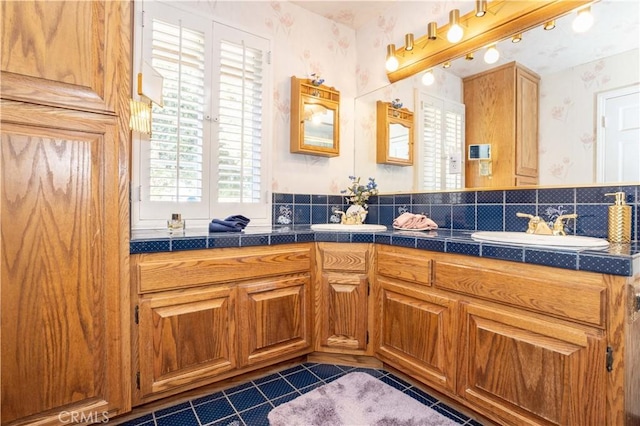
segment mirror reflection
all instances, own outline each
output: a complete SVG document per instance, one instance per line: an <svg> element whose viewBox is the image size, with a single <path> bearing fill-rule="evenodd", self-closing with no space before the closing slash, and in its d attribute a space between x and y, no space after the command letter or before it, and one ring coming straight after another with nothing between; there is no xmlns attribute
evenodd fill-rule
<svg viewBox="0 0 640 426"><path fill-rule="evenodd" d="M389 123L389 156L392 157L404 160L409 160L409 128L402 124L396 123Z"/></svg>
<svg viewBox="0 0 640 426"><path fill-rule="evenodd" d="M624 168L626 163L638 164L640 128L637 117L640 103L639 85L640 77L640 58L638 52L638 2L615 2L604 0L592 5L595 22L589 32L581 35L574 34L571 28L573 17L568 15L557 20L555 29L551 32L535 28L523 34L520 44L503 39L497 46L500 51L500 59L496 64L488 65L483 62L483 52L477 51L473 60L456 59L447 70L440 67L434 69L435 81L432 86L423 86L420 74L356 97L355 108L356 125L355 174L379 176L392 191L409 191L422 190L419 183L424 170L421 166L421 129L416 132L416 160L413 168L396 168L375 164L371 160L371 139L357 130L371 127L371 109L376 99L402 98L405 104L416 112L416 122L421 124L422 115L417 93L426 92L446 102L463 103L462 79L511 61L520 62L540 75L539 145L539 186L596 184L602 182L637 182L640 178L637 166ZM609 149L605 146L602 123L618 123L619 119L609 119L605 99L615 98L618 90L624 90L630 104L619 109L619 113L627 112L628 118L636 117L636 121L628 120L618 131L623 132L627 142L613 148L613 153L601 154ZM623 160L623 164L609 164L614 155ZM623 166L624 173L611 172ZM546 37L548 41L540 41L540 37ZM474 141L479 144L492 141Z"/></svg>
<svg viewBox="0 0 640 426"><path fill-rule="evenodd" d="M328 148L333 147L334 135L334 120L335 111L327 108L322 105L305 103L304 106L304 121L303 126L304 144L314 146Z"/></svg>

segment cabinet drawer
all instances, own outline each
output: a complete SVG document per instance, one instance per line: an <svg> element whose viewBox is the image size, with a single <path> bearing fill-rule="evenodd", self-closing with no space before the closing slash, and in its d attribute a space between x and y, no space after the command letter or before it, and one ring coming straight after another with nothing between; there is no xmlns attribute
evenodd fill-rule
<svg viewBox="0 0 640 426"><path fill-rule="evenodd" d="M354 272L367 273L367 259L372 246L365 244L342 244L338 243L334 244L320 243L318 245L321 258L321 267L323 271L335 271Z"/></svg>
<svg viewBox="0 0 640 426"><path fill-rule="evenodd" d="M240 248L208 250L199 250L194 252L157 253L146 255L137 255L133 262L132 274L138 282L138 292L142 293L232 281L301 272L309 272L311 265L311 245L299 245L287 247L278 247Z"/></svg>
<svg viewBox="0 0 640 426"><path fill-rule="evenodd" d="M377 274L410 282L425 285L431 285L431 281L432 261L426 253L419 253L412 249L406 249L391 247L379 247L377 253Z"/></svg>
<svg viewBox="0 0 640 426"><path fill-rule="evenodd" d="M503 264L498 261L492 261L497 269L486 269L472 263L464 264L439 261L435 263L434 283L436 287L469 295L563 318L574 320L604 328L606 299L606 287L602 281L601 275L526 265L519 265L516 269L507 262ZM502 272L497 268L501 268L509 272Z"/></svg>

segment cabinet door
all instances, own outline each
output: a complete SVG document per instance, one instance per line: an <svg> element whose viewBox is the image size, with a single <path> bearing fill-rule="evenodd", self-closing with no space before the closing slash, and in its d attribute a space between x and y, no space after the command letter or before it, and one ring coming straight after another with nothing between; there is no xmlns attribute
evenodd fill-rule
<svg viewBox="0 0 640 426"><path fill-rule="evenodd" d="M0 164L1 248L1 403L3 424L29 417L40 424L60 424L58 413L62 410L102 421L128 405L123 387L128 367L122 355L124 342L128 342L122 334L121 312L126 312L127 303L120 282L119 200L117 170L117 127L115 118L85 112L56 110L52 108L2 101L2 120ZM31 120L37 120L39 125L32 125Z"/></svg>
<svg viewBox="0 0 640 426"><path fill-rule="evenodd" d="M535 179L534 185L537 183L538 171L538 116L539 114L538 77L530 74L520 68L516 68L516 128L515 171L516 176L524 176Z"/></svg>
<svg viewBox="0 0 640 426"><path fill-rule="evenodd" d="M312 341L312 310L310 290L310 278L308 274L277 277L244 284L238 286L239 308L239 362L242 367L264 362L273 362L296 353L303 354L311 351Z"/></svg>
<svg viewBox="0 0 640 426"><path fill-rule="evenodd" d="M448 297L436 294L426 287L378 278L375 292L378 327L374 336L375 350L378 356L386 362L410 374L414 377L435 384L455 392L455 367L457 359L457 336L455 336L453 323L456 301Z"/></svg>
<svg viewBox="0 0 640 426"><path fill-rule="evenodd" d="M92 111L106 111L113 112L118 109L118 92L124 89L125 95L129 87L130 71L118 70L119 65L128 65L130 61L127 53L123 53L121 63L118 54L120 49L129 49L131 28L130 17L130 1L59 1L37 0L33 1L3 1L0 6L3 24L0 28L1 50L1 67L0 90L3 99L8 99Z"/></svg>
<svg viewBox="0 0 640 426"><path fill-rule="evenodd" d="M367 349L368 313L368 278L366 274L331 272L323 272L321 277L320 292L320 334L318 338L319 349L333 352L356 353L362 353Z"/></svg>
<svg viewBox="0 0 640 426"><path fill-rule="evenodd" d="M142 397L184 386L191 388L219 374L236 368L234 303L233 290L227 286L217 286L209 288L201 288L148 295L141 298L139 308L139 320L140 386Z"/></svg>
<svg viewBox="0 0 640 426"><path fill-rule="evenodd" d="M562 322L552 322L517 311L507 311L497 307L463 303L461 311L463 335L461 351L463 357L458 392L473 405L492 413L510 424L605 425L606 376L606 342L600 331Z"/></svg>

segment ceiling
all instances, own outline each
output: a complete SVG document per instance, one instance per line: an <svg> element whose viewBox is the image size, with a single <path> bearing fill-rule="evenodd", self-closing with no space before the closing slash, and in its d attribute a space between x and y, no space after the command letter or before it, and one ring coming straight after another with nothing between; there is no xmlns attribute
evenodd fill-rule
<svg viewBox="0 0 640 426"><path fill-rule="evenodd" d="M456 60L448 71L460 77L465 77L514 60L542 75L559 71L574 66L637 48L640 41L640 3L636 0L601 0L591 6L595 21L594 25L587 33L577 34L572 31L571 26L575 14L570 14L557 20L557 27L551 31L544 31L540 28L535 28L524 34L522 42L515 44L505 40L497 45L502 57L497 64L486 65L482 59L483 52L476 52L474 61ZM357 30L372 20L389 13L397 13L404 3L415 10L417 2L399 0L393 1L326 1L298 0L291 3ZM411 32L411 28L396 28L396 45L402 45L404 32ZM474 2L469 2L467 11L473 9ZM415 33L416 38L425 35ZM461 14L466 13L461 6ZM421 23L420 28L427 27Z"/></svg>

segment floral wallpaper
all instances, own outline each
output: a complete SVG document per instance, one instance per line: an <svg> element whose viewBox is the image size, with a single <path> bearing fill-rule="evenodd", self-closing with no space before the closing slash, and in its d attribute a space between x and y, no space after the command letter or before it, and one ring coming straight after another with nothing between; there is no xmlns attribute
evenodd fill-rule
<svg viewBox="0 0 640 426"><path fill-rule="evenodd" d="M637 65L629 66L640 63L639 50L634 50L578 66L556 73L542 76L540 86L539 168L541 185L574 184L582 184L596 181L595 167L596 153L596 95L601 92L640 83Z"/></svg>

